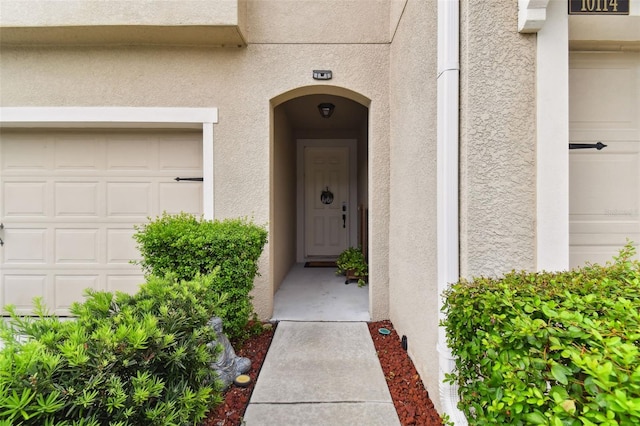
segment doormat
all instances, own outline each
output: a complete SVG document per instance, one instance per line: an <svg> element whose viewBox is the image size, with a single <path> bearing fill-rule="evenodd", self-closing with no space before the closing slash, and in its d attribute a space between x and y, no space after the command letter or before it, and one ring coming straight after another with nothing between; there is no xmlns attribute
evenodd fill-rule
<svg viewBox="0 0 640 426"><path fill-rule="evenodd" d="M336 265L335 261L308 261L310 262L306 262L304 266L308 268L315 267L331 267L335 269Z"/></svg>

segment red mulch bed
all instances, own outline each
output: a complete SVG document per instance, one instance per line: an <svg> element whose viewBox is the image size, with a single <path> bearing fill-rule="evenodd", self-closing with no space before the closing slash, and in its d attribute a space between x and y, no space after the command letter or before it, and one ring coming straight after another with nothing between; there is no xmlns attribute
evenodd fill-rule
<svg viewBox="0 0 640 426"><path fill-rule="evenodd" d="M203 426L240 426L258 375L263 363L272 340L276 328L266 329L262 334L249 338L239 349L233 344L236 355L249 358L252 362L251 369L247 374L251 377L251 383L246 387L240 387L232 385L227 389L224 395L224 401L214 410L210 412L206 420L204 421Z"/></svg>
<svg viewBox="0 0 640 426"><path fill-rule="evenodd" d="M368 324L371 335L396 409L402 425L441 426L442 422L432 403L426 390L412 362L406 352L402 349L401 342L390 321L381 321ZM258 336L248 339L241 348L235 348L237 355L250 358L252 362L252 367L249 373L252 380L250 385L244 389L232 385L225 393L223 403L210 413L202 426L239 426L250 398L254 385L272 339L275 330L271 329ZM388 335L382 335L377 331L383 327L389 329L392 333Z"/></svg>
<svg viewBox="0 0 640 426"><path fill-rule="evenodd" d="M402 347L401 341L390 321L368 323L371 335L398 415L403 426L414 425L434 426L443 424L441 419L435 408L413 363L406 352ZM379 328L387 328L392 333L384 336L378 332Z"/></svg>

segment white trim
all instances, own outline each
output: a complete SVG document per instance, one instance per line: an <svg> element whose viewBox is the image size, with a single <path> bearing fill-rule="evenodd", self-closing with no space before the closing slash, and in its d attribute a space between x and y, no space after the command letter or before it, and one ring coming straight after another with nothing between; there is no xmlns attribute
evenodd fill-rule
<svg viewBox="0 0 640 426"><path fill-rule="evenodd" d="M203 180L203 214L205 219L210 220L214 220L214 198L215 194L214 181L215 177L214 170L214 138L213 123L203 123L203 130L202 134L203 140L202 152L203 158L203 176L208 177L209 178Z"/></svg>
<svg viewBox="0 0 640 426"><path fill-rule="evenodd" d="M518 31L521 33L537 33L544 25L547 19L547 7L550 0L518 0Z"/></svg>
<svg viewBox="0 0 640 426"><path fill-rule="evenodd" d="M82 127L94 127L98 125L110 127L158 127L181 128L187 127L200 128L203 123L218 123L218 108L176 108L120 107L2 107L0 111L0 126L5 127Z"/></svg>
<svg viewBox="0 0 640 426"><path fill-rule="evenodd" d="M437 127L437 177L438 181L437 196L438 258L438 283L443 291L449 283L456 282L459 278L459 271L458 188L458 167L459 119L458 115L459 69L458 0L441 0L439 7L439 35L437 91L438 120Z"/></svg>
<svg viewBox="0 0 640 426"><path fill-rule="evenodd" d="M438 0L438 64L437 87L437 244L438 260L437 279L439 320L446 319L441 310L443 304L442 295L449 285L459 280L459 179L459 76L460 72L459 55L459 0ZM453 370L455 363L447 344L444 327L439 327L437 344L439 371L439 392L441 407L456 426L466 426L467 421L464 415L456 406L459 399L457 386L444 382L445 376Z"/></svg>
<svg viewBox="0 0 640 426"><path fill-rule="evenodd" d="M167 108L159 107L155 108L139 107L2 107L0 111L0 127L25 128L50 127L61 128L168 128L172 129L193 128L202 130L203 174L203 212L205 219L214 219L214 161L213 124L218 123L218 108Z"/></svg>
<svg viewBox="0 0 640 426"><path fill-rule="evenodd" d="M551 271L567 270L569 266L569 176L568 164L569 123L568 34L568 19L565 2L554 0L549 3L547 22L537 35L537 158L537 269Z"/></svg>

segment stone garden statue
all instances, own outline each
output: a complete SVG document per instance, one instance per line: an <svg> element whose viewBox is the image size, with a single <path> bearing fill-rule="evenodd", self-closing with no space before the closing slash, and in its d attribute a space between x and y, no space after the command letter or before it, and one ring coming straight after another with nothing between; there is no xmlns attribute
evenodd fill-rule
<svg viewBox="0 0 640 426"><path fill-rule="evenodd" d="M251 361L247 358L237 356L227 337L223 332L222 318L214 317L209 321L209 325L215 330L217 337L217 341L209 343L212 345L221 344L222 350L216 362L210 365L217 373L225 390L234 381L236 377L244 373L248 372L251 366Z"/></svg>

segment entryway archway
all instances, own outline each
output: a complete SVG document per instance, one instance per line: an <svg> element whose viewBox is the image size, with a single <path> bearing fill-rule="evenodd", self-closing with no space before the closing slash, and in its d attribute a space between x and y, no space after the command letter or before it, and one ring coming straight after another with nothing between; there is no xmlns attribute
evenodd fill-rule
<svg viewBox="0 0 640 426"><path fill-rule="evenodd" d="M350 308L336 309L335 304L348 300L350 296L331 296L331 290L347 291L346 285L336 289L331 282L335 278L335 268L329 267L305 271L304 264L311 261L313 265L333 260L346 248L359 246L368 251L367 224L368 198L368 100L354 92L332 86L310 86L288 92L272 100L271 165L271 183L270 238L274 295L289 275L294 275L298 281L317 280L317 285L306 289L303 302L309 304L299 308L310 320L310 309L325 311L323 320L349 319L348 315L343 318L329 318L319 298L325 298L333 304L332 312L348 312ZM358 289L368 316L368 288ZM362 310L362 305L355 308L351 300L351 309ZM279 312L276 299L274 316ZM347 290L353 292L354 285ZM313 294L321 289L322 293Z"/></svg>

